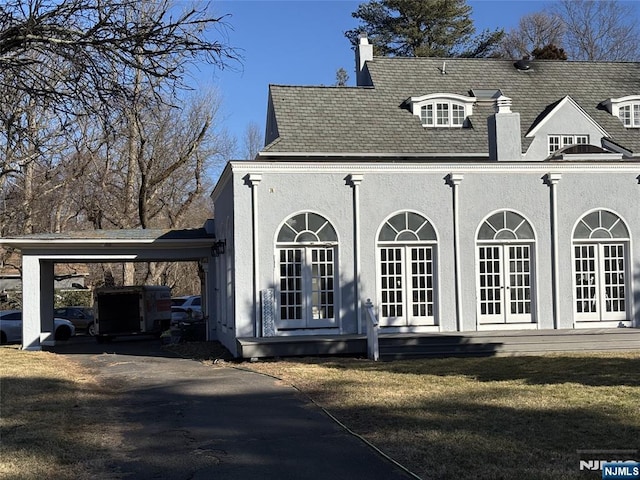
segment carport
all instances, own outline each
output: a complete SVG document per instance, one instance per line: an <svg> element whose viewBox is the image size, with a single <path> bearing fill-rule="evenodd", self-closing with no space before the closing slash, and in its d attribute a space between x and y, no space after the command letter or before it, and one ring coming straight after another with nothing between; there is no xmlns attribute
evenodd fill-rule
<svg viewBox="0 0 640 480"><path fill-rule="evenodd" d="M202 269L201 284L202 303L207 325L207 340L216 339L216 323L213 302L216 285L215 263L218 255L223 254L224 241L216 241L213 220L209 221L200 229L168 230L135 229L131 230L103 230L38 234L15 237L0 238L0 245L21 251L22 258L23 322L23 350L40 350L43 345L54 345L53 325L54 295L54 264L59 263L79 263L197 261Z"/></svg>

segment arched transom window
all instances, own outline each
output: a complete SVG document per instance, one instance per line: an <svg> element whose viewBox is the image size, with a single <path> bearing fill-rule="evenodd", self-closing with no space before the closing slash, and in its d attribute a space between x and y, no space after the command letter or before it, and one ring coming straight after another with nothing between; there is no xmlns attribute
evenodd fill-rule
<svg viewBox="0 0 640 480"><path fill-rule="evenodd" d="M278 231L276 248L278 261L276 276L276 283L279 288L279 307L278 328L282 330L290 329L335 327L337 275L337 233L332 224L323 216L310 212L304 212L288 218Z"/></svg>
<svg viewBox="0 0 640 480"><path fill-rule="evenodd" d="M435 325L436 295L436 245L437 237L434 227L423 215L414 212L406 211L392 216L383 223L378 236L378 247L379 263L378 268L379 302L381 307L380 326L410 326Z"/></svg>
<svg viewBox="0 0 640 480"><path fill-rule="evenodd" d="M620 217L609 211L603 210L599 210L588 214L581 218L576 227L574 233L574 239L629 239L629 234L628 229Z"/></svg>
<svg viewBox="0 0 640 480"><path fill-rule="evenodd" d="M576 224L573 235L575 306L576 321L595 322L593 326L602 326L604 322L611 322L609 326L617 326L619 321L628 321L628 306L626 300L627 295L629 230L622 219L611 211L602 209L585 214Z"/></svg>
<svg viewBox="0 0 640 480"><path fill-rule="evenodd" d="M481 226L478 235L478 240L489 240L493 241L502 240L534 240L534 235L533 230L527 220L516 212L505 210L494 214L484 221Z"/></svg>
<svg viewBox="0 0 640 480"><path fill-rule="evenodd" d="M301 243L308 242L312 243L321 242L337 242L337 237L336 232L332 225L323 217L315 213L305 212L289 218L281 228L277 239L278 243L291 243L289 242Z"/></svg>

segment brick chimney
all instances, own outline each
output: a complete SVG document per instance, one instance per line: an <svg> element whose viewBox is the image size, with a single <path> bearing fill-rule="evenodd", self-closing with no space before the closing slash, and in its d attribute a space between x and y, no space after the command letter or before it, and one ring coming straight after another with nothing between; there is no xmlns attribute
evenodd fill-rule
<svg viewBox="0 0 640 480"><path fill-rule="evenodd" d="M520 114L511 111L512 100L505 96L501 96L496 99L496 113L488 117L488 136L489 156L490 160L501 161L522 161L522 152L520 118Z"/></svg>
<svg viewBox="0 0 640 480"><path fill-rule="evenodd" d="M359 37L359 43L356 49L356 78L357 86L370 86L372 85L370 77L366 71L364 71L365 62L373 60L373 46L369 42L366 34L361 34Z"/></svg>

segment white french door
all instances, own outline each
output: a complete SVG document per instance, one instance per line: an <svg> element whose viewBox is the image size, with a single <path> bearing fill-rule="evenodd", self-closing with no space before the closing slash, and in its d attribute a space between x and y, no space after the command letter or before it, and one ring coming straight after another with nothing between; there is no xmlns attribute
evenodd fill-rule
<svg viewBox="0 0 640 480"><path fill-rule="evenodd" d="M533 321L532 310L532 254L530 245L516 245L505 244L501 245L478 245L478 280L479 321L484 324L529 323Z"/></svg>
<svg viewBox="0 0 640 480"><path fill-rule="evenodd" d="M434 246L421 246L399 245L397 246L383 247L379 248L380 262L379 284L380 300L380 326L408 326L435 325L435 277Z"/></svg>
<svg viewBox="0 0 640 480"><path fill-rule="evenodd" d="M334 326L336 322L335 313L335 276L334 249L330 247L297 247L295 248L282 248L278 250L279 260L279 305L280 313L278 321L278 328L284 329L299 328L318 328Z"/></svg>
<svg viewBox="0 0 640 480"><path fill-rule="evenodd" d="M574 244L575 290L575 305L576 319L583 321L604 321L627 320L626 295L626 260L624 243L590 243L590 244Z"/></svg>

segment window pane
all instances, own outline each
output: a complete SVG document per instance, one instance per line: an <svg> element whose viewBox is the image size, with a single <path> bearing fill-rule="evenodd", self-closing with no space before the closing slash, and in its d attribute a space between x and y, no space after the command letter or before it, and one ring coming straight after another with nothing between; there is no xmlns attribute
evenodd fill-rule
<svg viewBox="0 0 640 480"><path fill-rule="evenodd" d="M460 126L462 125L464 121L465 115L464 107L460 105L457 105L453 104L452 107L452 125Z"/></svg>
<svg viewBox="0 0 640 480"><path fill-rule="evenodd" d="M634 104L633 107L633 125L639 128L640 124L640 104Z"/></svg>
<svg viewBox="0 0 640 480"><path fill-rule="evenodd" d="M445 103L437 103L436 105L437 121L437 125L449 125L449 105Z"/></svg>
<svg viewBox="0 0 640 480"><path fill-rule="evenodd" d="M421 121L423 125L433 125L433 105L426 105L421 107Z"/></svg>
<svg viewBox="0 0 640 480"><path fill-rule="evenodd" d="M631 109L630 105L628 105L619 108L619 117L625 126L631 126Z"/></svg>

